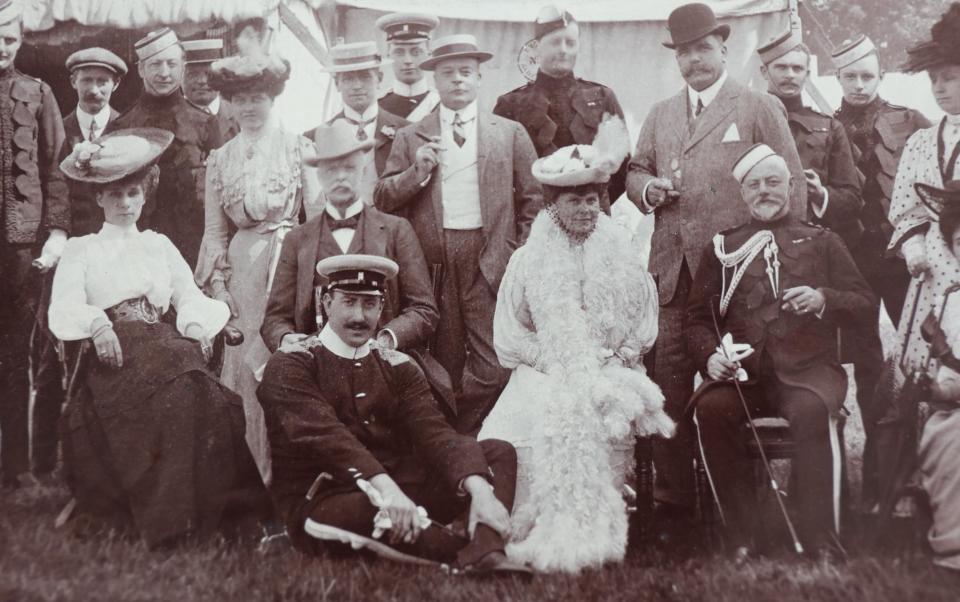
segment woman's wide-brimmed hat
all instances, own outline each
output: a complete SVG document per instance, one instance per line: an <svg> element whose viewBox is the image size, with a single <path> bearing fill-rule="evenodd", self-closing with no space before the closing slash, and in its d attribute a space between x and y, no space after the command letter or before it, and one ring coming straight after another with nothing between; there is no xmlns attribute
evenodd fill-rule
<svg viewBox="0 0 960 602"><path fill-rule="evenodd" d="M591 184L600 184L609 181L611 175L618 170L629 152L629 137L624 122L617 116L606 115L598 129L592 145L572 145L561 148L550 155L534 161L531 170L534 177L542 184L555 187L573 187Z"/></svg>
<svg viewBox="0 0 960 602"><path fill-rule="evenodd" d="M931 38L909 49L907 60L901 70L910 73L914 73L945 65L956 64L960 65L960 2L953 2L950 7L931 28Z"/></svg>
<svg viewBox="0 0 960 602"><path fill-rule="evenodd" d="M317 148L317 153L315 157L305 159L304 163L311 166L316 166L321 162L341 158L356 152L366 152L373 148L375 142L372 138L364 140L358 140L356 127L352 127L342 120L338 120L329 125L320 126L316 128L314 141Z"/></svg>
<svg viewBox="0 0 960 602"><path fill-rule="evenodd" d="M265 92L274 96L279 95L290 74L290 63L281 57L259 53L250 55L235 55L215 61L210 65L208 79L210 87L228 96L238 92Z"/></svg>
<svg viewBox="0 0 960 602"><path fill-rule="evenodd" d="M712 9L704 3L691 3L680 6L671 12L668 17L667 26L671 36L671 40L662 42L663 46L670 49L698 40L710 34L719 34L725 42L731 31L729 25L719 23Z"/></svg>
<svg viewBox="0 0 960 602"><path fill-rule="evenodd" d="M948 206L960 206L960 180L952 180L945 183L942 188L919 182L914 183L914 187L921 200L928 210L935 215L939 215Z"/></svg>
<svg viewBox="0 0 960 602"><path fill-rule="evenodd" d="M67 177L75 181L99 184L114 182L141 171L158 160L174 139L173 133L159 128L131 128L114 131L96 140L77 144L72 151L60 164L60 168Z"/></svg>
<svg viewBox="0 0 960 602"><path fill-rule="evenodd" d="M456 34L437 39L432 48L431 56L419 64L421 70L433 71L437 64L443 61L458 58L475 58L480 64L493 58L493 54L479 49L474 34Z"/></svg>

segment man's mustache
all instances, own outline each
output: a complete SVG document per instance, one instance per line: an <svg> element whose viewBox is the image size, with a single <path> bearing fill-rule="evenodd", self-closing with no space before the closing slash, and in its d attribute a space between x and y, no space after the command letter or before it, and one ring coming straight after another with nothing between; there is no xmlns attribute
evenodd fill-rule
<svg viewBox="0 0 960 602"><path fill-rule="evenodd" d="M346 328L356 330L371 329L372 327L368 323L361 321L356 322L350 322L346 324Z"/></svg>

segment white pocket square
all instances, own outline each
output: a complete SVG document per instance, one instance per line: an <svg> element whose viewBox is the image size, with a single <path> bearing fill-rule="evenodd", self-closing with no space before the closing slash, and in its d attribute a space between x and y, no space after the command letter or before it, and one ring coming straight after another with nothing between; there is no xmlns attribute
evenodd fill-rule
<svg viewBox="0 0 960 602"><path fill-rule="evenodd" d="M727 129L721 141L722 142L736 142L741 140L739 132L736 123L732 123Z"/></svg>

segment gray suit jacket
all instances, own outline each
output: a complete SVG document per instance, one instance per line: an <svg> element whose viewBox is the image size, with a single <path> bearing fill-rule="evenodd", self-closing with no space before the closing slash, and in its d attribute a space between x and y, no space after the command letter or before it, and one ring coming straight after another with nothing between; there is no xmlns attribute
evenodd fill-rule
<svg viewBox="0 0 960 602"><path fill-rule="evenodd" d="M728 77L718 94L697 120L692 133L688 130L689 101L686 87L672 97L654 105L644 122L627 179L627 195L643 212L650 212L642 197L646 184L654 177L670 178L681 194L677 200L656 210L649 269L658 276L660 304L665 305L673 298L682 264L685 259L692 275L696 274L702 252L715 234L748 221L749 214L742 200L739 184L731 173L732 165L747 148L756 143L765 143L786 159L795 181L790 213L806 219L806 190L800 161L783 106L776 98L764 92L755 92Z"/></svg>
<svg viewBox="0 0 960 602"><path fill-rule="evenodd" d="M482 111L477 117L478 153L478 168L481 196L482 227L486 242L480 261L480 270L495 292L498 288L511 254L526 238L533 220L542 205L542 189L531 173L531 165L537 158L533 144L523 126L513 121ZM421 121L403 128L397 133L389 159L375 190L375 205L382 210L407 218L413 226L423 248L427 263L431 265L444 264L442 193L441 179L436 171L424 187L415 172L415 155L418 148L435 136L440 136L440 111L436 110Z"/></svg>

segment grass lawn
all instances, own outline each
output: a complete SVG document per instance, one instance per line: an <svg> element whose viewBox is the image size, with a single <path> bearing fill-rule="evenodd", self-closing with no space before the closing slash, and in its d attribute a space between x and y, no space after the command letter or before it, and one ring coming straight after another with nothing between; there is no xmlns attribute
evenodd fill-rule
<svg viewBox="0 0 960 602"><path fill-rule="evenodd" d="M115 538L85 540L53 528L53 518L68 498L65 489L38 487L0 497L0 601L13 602L41 600L104 601L238 600L263 601L498 600L667 600L674 601L819 600L888 602L915 601L957 601L960 580L951 581L938 573L922 555L905 558L853 558L848 564L836 567L788 558L764 559L740 568L716 555L702 554L679 561L654 550L634 550L623 565L585 572L579 576L539 576L528 582L509 580L481 581L449 577L434 570L363 559L308 558L290 549L266 557L252 550L232 548L220 543L183 548L173 552L148 552L142 545Z"/></svg>
<svg viewBox="0 0 960 602"><path fill-rule="evenodd" d="M290 549L264 556L251 549L215 543L163 552L148 552L143 545L117 537L86 539L54 526L54 518L70 497L63 487L38 486L0 495L0 602L53 600L74 601L199 601L214 600L279 601L492 600L610 600L727 601L731 602L825 600L841 602L957 601L960 597L960 579L943 576L922 554L880 557L854 552L848 564L834 566L795 559L785 553L737 567L720 555L701 550L678 557L645 545L634 546L624 564L585 572L578 576L542 575L527 583L513 580L483 581L449 577L436 570L365 559L308 558ZM852 491L858 490L862 434L852 388L846 405L855 412L845 428ZM780 519L773 513L763 523L774 527ZM885 340L892 338L887 326Z"/></svg>

